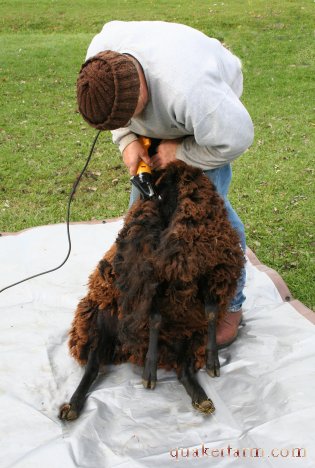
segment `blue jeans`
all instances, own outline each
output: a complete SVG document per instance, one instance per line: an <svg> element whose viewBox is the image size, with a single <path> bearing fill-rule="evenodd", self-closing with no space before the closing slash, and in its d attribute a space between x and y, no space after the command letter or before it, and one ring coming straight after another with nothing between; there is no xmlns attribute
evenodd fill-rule
<svg viewBox="0 0 315 468"><path fill-rule="evenodd" d="M241 246L245 255L246 243L245 230L242 222L232 207L227 197L232 175L231 165L228 164L215 169L204 171L209 180L213 182L218 192L223 199L226 207L229 219L232 225L237 231L240 237ZM230 304L229 309L232 312L236 312L241 308L245 298L243 291L246 279L246 272L244 267L238 283L236 294ZM139 191L133 186L132 187L130 198L129 207L139 198Z"/></svg>
<svg viewBox="0 0 315 468"><path fill-rule="evenodd" d="M226 207L229 220L234 229L238 232L242 249L245 256L246 244L245 229L243 224L239 217L231 205L227 197L230 184L232 177L232 171L230 163L215 169L204 171L204 173L208 178L215 185L218 192L223 199ZM229 309L231 312L235 312L239 310L246 299L243 292L246 279L246 271L244 267L238 282L236 293L230 304Z"/></svg>

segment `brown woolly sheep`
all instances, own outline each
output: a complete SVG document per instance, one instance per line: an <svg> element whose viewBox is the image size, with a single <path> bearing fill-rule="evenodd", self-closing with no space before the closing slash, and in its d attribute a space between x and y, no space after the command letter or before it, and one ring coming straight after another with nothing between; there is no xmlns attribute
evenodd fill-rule
<svg viewBox="0 0 315 468"><path fill-rule="evenodd" d="M71 354L81 365L86 365L85 374L69 403L63 405L60 410L60 418L64 420L75 420L80 414L90 386L98 374L100 364L131 362L143 367L143 383L146 388L155 388L157 367L176 369L177 375L192 399L193 406L204 413L213 413L214 406L196 379L196 371L205 365L209 376L219 376L218 351L216 345L216 323L227 308L235 292L238 278L244 265L244 257L237 234L228 221L224 203L212 184L200 169L190 167L179 160L154 174L155 185L163 200L139 200L131 208L115 243L102 259L90 277L88 294L78 304L70 333L69 345Z"/></svg>

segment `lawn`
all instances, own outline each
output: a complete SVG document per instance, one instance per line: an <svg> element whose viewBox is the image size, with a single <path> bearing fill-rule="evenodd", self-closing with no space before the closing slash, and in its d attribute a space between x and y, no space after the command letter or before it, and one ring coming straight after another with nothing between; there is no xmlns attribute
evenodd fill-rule
<svg viewBox="0 0 315 468"><path fill-rule="evenodd" d="M86 159L95 132L83 122L76 110L75 89L76 77L90 41L106 21L115 19L144 20L163 20L185 23L225 42L243 61L245 81L243 100L255 123L255 141L251 149L233 164L234 177L230 197L232 202L246 226L248 243L262 262L275 269L282 275L294 296L315 309L314 258L314 155L315 151L314 134L314 51L313 34L314 2L299 0L276 0L268 2L262 0L198 1L167 2L163 1L82 1L51 0L29 1L1 1L0 33L2 46L0 72L1 91L0 205L0 231L17 231L28 227L64 221L68 194ZM102 133L94 157L73 202L72 221L79 221L120 216L126 212L130 187L129 176L108 133Z"/></svg>

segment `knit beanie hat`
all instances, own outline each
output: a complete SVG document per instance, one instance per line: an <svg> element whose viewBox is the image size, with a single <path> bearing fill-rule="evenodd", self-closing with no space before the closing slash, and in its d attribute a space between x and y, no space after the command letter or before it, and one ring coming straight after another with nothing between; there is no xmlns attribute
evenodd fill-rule
<svg viewBox="0 0 315 468"><path fill-rule="evenodd" d="M133 115L137 105L140 89L140 82L138 72L135 64L128 56L109 50L100 53L89 59L82 66L77 81L77 99L80 112L85 120L92 126L100 130L113 130L125 126Z"/></svg>

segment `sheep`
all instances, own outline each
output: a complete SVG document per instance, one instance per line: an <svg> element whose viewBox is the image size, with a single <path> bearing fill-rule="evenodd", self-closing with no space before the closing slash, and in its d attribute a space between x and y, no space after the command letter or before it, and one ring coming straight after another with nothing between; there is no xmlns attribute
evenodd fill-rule
<svg viewBox="0 0 315 468"><path fill-rule="evenodd" d="M124 224L114 244L104 256L90 277L87 295L78 304L69 335L70 355L86 368L82 380L69 402L61 406L59 417L63 420L72 420L78 417L83 407L88 390L98 374L100 365L130 362L143 367L142 381L145 388L154 389L157 381L157 368L175 369L178 378L191 398L193 407L205 414L213 413L215 407L197 380L196 373L203 366L212 378L220 375L220 367L216 342L216 325L226 311L235 292L238 279L244 266L244 256L237 233L228 221L224 203L213 185L200 169L189 166L180 160L167 164L166 169L154 173L154 183L163 200L138 200L127 213Z"/></svg>

